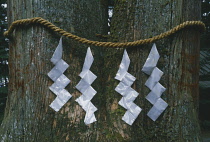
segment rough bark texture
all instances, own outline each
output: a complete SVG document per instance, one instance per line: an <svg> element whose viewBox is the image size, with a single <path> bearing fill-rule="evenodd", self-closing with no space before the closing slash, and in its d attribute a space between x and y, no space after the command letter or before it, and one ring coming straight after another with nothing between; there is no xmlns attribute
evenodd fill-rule
<svg viewBox="0 0 210 142"><path fill-rule="evenodd" d="M131 64L129 72L137 78L133 86L140 94L136 100L136 104L140 106L143 110L132 127L129 126L119 119L124 115L125 111L122 107L117 105L117 103L121 97L121 95L114 92L114 88L118 82L113 79L118 67L115 65L120 63L120 57L122 56L123 50L119 50L115 52L111 50L107 50L107 62L110 61L108 65L109 69L109 73L107 75L110 80L106 86L106 94L109 94L111 99L107 100L107 108L110 113L108 122L111 122L110 134L118 133L120 137L115 140L138 141L144 142L155 141L155 142L182 141L196 142L200 141L200 131L197 114L198 106L198 91L199 51L200 42L199 33L196 29L187 29L168 38L155 42L160 53L161 57L158 63L158 67L165 73L159 82L167 88L162 97L169 105L165 112L160 116L156 122L153 122L146 114L152 106L145 98L149 91L149 90L144 84L148 78L148 76L141 72L142 67L145 62L151 48L152 44L141 46L138 48L132 48L127 50L131 60ZM115 4L114 13L112 20L111 31L111 36L110 40L119 41L130 41L147 38L162 33L183 22L189 20L200 20L200 0L169 0L133 0L129 1L121 0L117 0Z"/></svg>
<svg viewBox="0 0 210 142"><path fill-rule="evenodd" d="M110 142L123 141L159 142L182 141L196 142L200 141L200 131L197 117L198 97L198 82L199 32L194 29L187 29L161 41L156 42L157 47L161 55L158 66L164 73L160 83L167 88L166 92L161 97L170 105L155 123L146 114L152 106L145 98L150 90L143 84L147 81L148 76L141 72L142 67L152 46L152 44L142 46L138 48L132 48L127 50L131 60L129 72L137 78L132 87L140 93L135 103L140 106L143 110L132 126L127 125L121 119L125 112L123 108L117 104L122 96L113 90L119 82L114 79L122 57L123 49L108 49L96 47L90 47L94 53L95 61L91 69L98 77L93 86L98 92L92 102L99 110L96 112L97 122L87 126L83 122L85 113L82 109L74 100L81 95L74 87L80 79L78 75L81 71L87 47L64 38L64 59L70 66L64 74L72 80L67 89L73 96L69 102L56 114L48 105L52 102L55 96L48 88L53 82L45 75L50 71L53 66L50 59L59 40L59 36L43 28L34 26L22 28L16 30L10 43L10 60L9 64L10 72L10 78L9 93L5 116L0 129L0 141L7 141L93 141L106 141ZM200 0L132 0L128 1L124 0L116 0L115 3L114 15L112 19L111 35L109 40L116 41L131 41L150 37L166 31L183 22L189 20L200 20ZM58 26L77 35L91 39L100 40L93 36L97 33L105 33L107 24L106 7L106 1L90 0L71 0L71 2L65 0L61 1L51 0L9 0L9 22L23 18L29 18L39 16L45 18L54 23Z"/></svg>
<svg viewBox="0 0 210 142"><path fill-rule="evenodd" d="M57 113L49 107L50 103L54 100L55 95L47 88L53 83L47 75L47 74L54 66L50 61L54 51L57 46L60 36L43 28L35 26L25 26L27 27L17 29L13 35L14 38L10 40L10 57L9 62L10 76L9 93L4 120L0 129L0 141L12 141L29 142L35 141L39 142L60 141L93 141L97 138L98 134L96 130L97 123L87 127L84 123L84 118L85 114L82 108L74 100L81 95L75 88L80 79L79 74L81 72L87 48L87 45L83 45L67 39L63 37L64 53L63 58L70 66L64 74L72 81L67 87L68 90L73 96L69 102ZM96 38L95 34L105 34L107 26L107 13L106 6L98 0L73 0L69 1L65 0L60 1L58 0L8 0L8 17L10 23L16 20L24 18L42 17L48 20L67 31L74 33L74 34L94 40L101 40ZM97 51L93 46L92 51L94 55L95 59L92 70L99 78L93 83L93 87L98 91L97 97L101 95L99 88L100 78L100 71L96 68L101 64L100 55L100 47ZM99 111L96 118L101 121L100 114L103 111ZM96 101L96 107L100 108L100 100Z"/></svg>

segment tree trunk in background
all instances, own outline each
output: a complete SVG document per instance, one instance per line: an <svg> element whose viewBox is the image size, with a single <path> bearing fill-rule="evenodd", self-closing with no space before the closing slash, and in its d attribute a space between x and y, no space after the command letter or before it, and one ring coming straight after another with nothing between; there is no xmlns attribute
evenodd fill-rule
<svg viewBox="0 0 210 142"><path fill-rule="evenodd" d="M183 141L196 142L200 141L200 131L198 117L198 95L199 97L198 86L199 60L200 34L196 29L187 29L167 38L156 42L156 45L161 56L157 65L164 73L160 81L163 86L167 88L162 97L169 105L165 112L154 122L146 115L152 106L145 98L150 91L144 84L149 77L141 71L141 70L151 49L152 44L144 45L137 48L131 48L127 49L129 55L131 60L131 64L128 71L137 78L132 87L140 94L135 101L143 110L135 122L132 127L124 123L121 119L126 110L117 104L122 96L114 91L114 89L119 82L114 80L114 77L116 73L119 65L123 54L123 50L118 50L113 53L113 49L107 50L105 61L107 63L106 68L110 68L106 75L109 80L106 86L106 96L108 93L109 97L107 101L107 112L109 112L108 122L113 122L108 126L109 130L109 134L113 134L110 141L116 134L115 141L119 140L148 142L152 141L156 142ZM162 0L146 0L129 0L131 1L116 0L114 8L114 14L112 19L111 32L111 36L110 40L115 41L132 41L140 39L148 38L166 31L183 22L191 20L200 20L200 10L201 2L198 0L178 0L174 1Z"/></svg>
<svg viewBox="0 0 210 142"><path fill-rule="evenodd" d="M63 108L57 113L49 107L50 103L55 99L55 95L47 88L54 82L46 75L54 66L50 61L51 58L59 42L60 36L44 28L36 26L25 26L27 27L17 29L13 35L13 39L10 40L10 56L9 63L10 75L9 94L4 119L0 129L0 141L30 142L35 141L39 142L88 141L95 140L98 135L96 129L97 123L87 126L84 123L85 111L74 101L82 94L74 88L81 78L78 76L82 69L88 45L81 44L65 38L63 38L63 59L71 66L63 73L72 81L66 88L73 96ZM14 21L20 19L36 17L41 17L50 21L59 27L74 34L94 40L100 40L94 35L99 34L107 34L107 6L99 0L73 0L69 1L49 0L17 0L8 0L8 18L10 24ZM97 65L101 65L100 54L100 48L91 47L92 51L95 57L95 61L91 70L99 77L93 84L94 88L98 91L97 97L102 94L96 84L100 84L100 71L97 70ZM100 122L101 119L99 114L103 112L98 112L97 118ZM100 100L97 100L98 104L100 104Z"/></svg>
<svg viewBox="0 0 210 142"><path fill-rule="evenodd" d="M145 62L151 48L152 44L145 45L138 48L131 48L127 49L131 62L128 72L137 78L132 87L140 94L135 101L143 110L132 126L128 125L121 119L125 112L123 108L117 104L121 97L114 89L119 82L114 79L120 64L122 57L123 49L109 49L97 47L91 47L95 59L91 69L98 77L92 86L98 91L92 102L99 109L95 114L98 121L88 126L83 123L85 114L84 110L74 100L82 94L74 88L80 79L78 75L81 71L86 53L87 45L79 44L71 40L63 39L64 43L64 54L63 58L70 66L64 74L72 81L67 87L68 90L73 96L63 108L57 114L49 106L56 96L47 88L53 83L46 74L54 67L50 60L59 40L59 36L41 27L34 26L17 29L13 35L14 38L10 40L10 60L9 64L10 72L10 77L9 94L7 103L5 116L0 129L0 140L3 141L60 141L106 141L110 142L123 141L157 142L182 141L196 142L200 141L200 131L197 117L198 97L198 75L199 65L198 61L199 53L199 31L192 29L188 29L168 38L155 42L160 53L161 57L158 63L158 67L165 73L159 82L167 89L162 97L169 105L165 112L154 123L146 114L152 106L145 98L150 91L144 84L149 77L140 71ZM155 1L157 0L132 0L128 1L122 0L115 0L114 14L112 20L110 41L131 41L151 37L166 31L183 22L189 20L200 20L200 0L179 0L175 1L163 0ZM9 0L8 6L10 11L8 16L10 23L18 19L35 17L37 16L45 18L65 30L86 38L94 40L100 40L95 37L95 33L106 34L107 22L106 2L97 0L74 0L70 1L42 0L38 1L32 0L23 1Z"/></svg>

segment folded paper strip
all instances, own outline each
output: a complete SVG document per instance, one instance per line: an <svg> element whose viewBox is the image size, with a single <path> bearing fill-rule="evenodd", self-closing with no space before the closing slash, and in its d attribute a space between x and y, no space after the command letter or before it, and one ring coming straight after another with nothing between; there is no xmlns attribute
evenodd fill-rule
<svg viewBox="0 0 210 142"><path fill-rule="evenodd" d="M166 89L159 83L159 81L163 74L163 72L156 67L158 61L160 57L155 44L154 44L144 65L142 69L143 72L149 75L150 75L148 79L145 84L151 91L146 97L146 98L153 106L147 114L153 121L157 121L156 120L167 107L169 105L161 98L160 98L162 94Z"/></svg>
<svg viewBox="0 0 210 142"><path fill-rule="evenodd" d="M55 66L48 74L48 75L54 82L49 88L56 96L55 100L50 104L50 107L56 111L59 111L64 104L72 97L70 93L65 89L64 89L70 82L70 80L63 74L65 71L69 66L65 61L61 59L62 57L62 38L61 38L57 47L51 59L51 61Z"/></svg>
<svg viewBox="0 0 210 142"><path fill-rule="evenodd" d="M76 85L76 87L82 94L80 97L75 100L75 101L79 103L79 104L86 112L85 118L84 121L86 125L95 122L96 120L94 113L98 109L92 104L91 100L97 92L91 87L91 85L97 77L97 76L93 74L90 70L90 68L92 64L94 59L91 52L90 48L88 48L87 53L85 59L85 60L82 71L79 75L81 78L80 82Z"/></svg>
<svg viewBox="0 0 210 142"><path fill-rule="evenodd" d="M129 73L127 72L130 64L130 60L126 50L125 49L123 56L120 66L120 67L116 75L115 79L119 80L120 82L115 89L115 91L116 91L123 96L121 100L118 103L127 110L123 117L122 118L127 124L132 125L135 120L138 116L142 109L139 107L133 102L139 94L139 93L134 90L131 86L136 79L136 78Z"/></svg>

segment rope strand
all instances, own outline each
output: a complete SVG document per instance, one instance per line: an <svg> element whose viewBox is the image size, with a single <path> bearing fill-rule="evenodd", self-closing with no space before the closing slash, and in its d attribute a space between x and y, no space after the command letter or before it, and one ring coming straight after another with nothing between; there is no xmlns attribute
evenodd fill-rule
<svg viewBox="0 0 210 142"><path fill-rule="evenodd" d="M4 32L4 36L7 37L9 37L15 29L16 27L24 25L39 24L47 28L51 29L51 30L69 38L84 44L92 45L97 46L115 48L124 48L137 46L154 42L154 41L162 39L171 35L187 27L195 27L197 26L201 32L205 31L205 25L203 22L199 21L187 21L175 27L170 30L155 36L151 38L138 40L137 41L120 43L121 42L102 42L89 40L85 38L82 38L73 34L70 33L62 29L61 29L50 22L40 17L34 17L36 18L18 20L13 22L9 28L8 31Z"/></svg>

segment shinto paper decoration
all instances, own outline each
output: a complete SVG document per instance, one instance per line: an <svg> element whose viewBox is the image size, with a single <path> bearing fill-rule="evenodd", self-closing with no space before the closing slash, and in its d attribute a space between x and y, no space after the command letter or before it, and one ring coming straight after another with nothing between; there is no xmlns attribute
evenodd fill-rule
<svg viewBox="0 0 210 142"><path fill-rule="evenodd" d="M118 103L127 110L123 117L122 118L127 124L132 125L135 120L138 116L142 109L139 107L133 102L139 94L139 93L134 90L131 86L136 79L136 78L129 73L127 72L130 64L130 60L126 50L124 50L124 52L123 57L121 62L120 67L116 75L115 79L119 80L120 82L115 89L115 91L116 91L123 96L119 102Z"/></svg>
<svg viewBox="0 0 210 142"><path fill-rule="evenodd" d="M50 107L56 111L59 111L60 109L72 96L66 89L64 89L70 82L70 80L63 74L65 71L69 66L65 61L61 59L62 57L62 39L61 37L58 45L51 59L51 61L55 66L48 74L48 75L54 82L49 88L56 96L55 100L50 104Z"/></svg>
<svg viewBox="0 0 210 142"><path fill-rule="evenodd" d="M149 75L150 75L148 79L145 84L151 91L146 97L146 98L153 106L147 114L153 121L157 121L156 120L167 107L169 105L161 98L160 98L162 94L166 89L159 83L159 81L163 74L163 72L156 67L158 61L160 57L155 44L154 44L144 65L142 69L143 72Z"/></svg>
<svg viewBox="0 0 210 142"><path fill-rule="evenodd" d="M85 60L82 71L79 75L81 78L80 82L76 85L76 87L82 94L80 97L75 100L75 101L79 103L79 104L86 112L85 118L84 121L86 125L92 123L96 121L96 119L94 113L98 109L92 104L91 100L97 92L91 87L91 85L93 82L97 77L97 76L93 74L90 70L90 68L92 64L94 59L91 52L90 48L88 48L87 53L85 59Z"/></svg>

